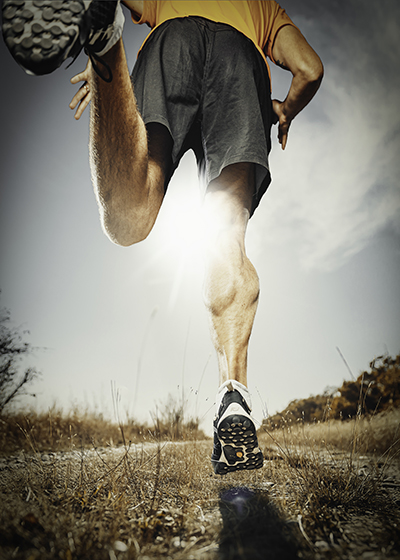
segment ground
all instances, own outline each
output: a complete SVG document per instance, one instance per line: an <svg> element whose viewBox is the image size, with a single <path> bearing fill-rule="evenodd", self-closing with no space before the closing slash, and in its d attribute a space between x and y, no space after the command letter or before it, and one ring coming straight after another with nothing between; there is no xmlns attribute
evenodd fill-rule
<svg viewBox="0 0 400 560"><path fill-rule="evenodd" d="M266 458L263 469L255 471L235 473L220 477L213 474L209 458L212 445L210 441L171 443L165 442L141 443L118 447L78 449L54 453L22 453L0 456L0 488L3 507L0 516L0 559L90 558L115 560L164 558L216 560L307 559L400 559L400 470L395 458L389 461L361 455L355 457L334 451L284 448L262 441L261 445Z"/></svg>

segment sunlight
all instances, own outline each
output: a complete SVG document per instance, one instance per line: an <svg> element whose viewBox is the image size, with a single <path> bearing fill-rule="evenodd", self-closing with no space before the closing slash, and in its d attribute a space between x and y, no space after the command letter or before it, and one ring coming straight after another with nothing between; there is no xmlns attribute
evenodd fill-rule
<svg viewBox="0 0 400 560"><path fill-rule="evenodd" d="M204 270L204 236L203 205L198 192L194 189L185 189L181 188L172 193L163 210L162 222L159 227L161 250L168 261L167 266L173 269L173 279L168 304L170 310L174 309L182 289L188 282L193 285L193 276L203 279Z"/></svg>
<svg viewBox="0 0 400 560"><path fill-rule="evenodd" d="M202 242L204 230L203 219L203 211L202 202L198 193L187 190L180 189L180 192L171 193L170 201L166 202L162 212L162 217L160 225L160 234L162 238L162 243L175 262L182 258L191 260L193 258L202 258Z"/></svg>

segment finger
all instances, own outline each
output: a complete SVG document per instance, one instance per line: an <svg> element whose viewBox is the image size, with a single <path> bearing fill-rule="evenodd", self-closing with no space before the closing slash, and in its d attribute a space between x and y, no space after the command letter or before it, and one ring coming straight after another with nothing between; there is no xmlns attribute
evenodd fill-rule
<svg viewBox="0 0 400 560"><path fill-rule="evenodd" d="M286 127L280 129L279 140L280 145L281 143L282 150L284 150L286 146L287 142L288 133L288 129Z"/></svg>
<svg viewBox="0 0 400 560"><path fill-rule="evenodd" d="M74 96L71 101L69 105L70 109L74 109L79 102L80 101L90 92L89 86L86 82L78 91Z"/></svg>
<svg viewBox="0 0 400 560"><path fill-rule="evenodd" d="M278 130L278 140L282 147L282 150L284 150L286 146L287 142L288 132L290 124L289 124L285 122L284 124L280 124Z"/></svg>
<svg viewBox="0 0 400 560"><path fill-rule="evenodd" d="M80 81L88 81L89 76L90 72L91 64L90 58L89 58L85 69L81 72L71 78L71 83L74 84L78 83Z"/></svg>
<svg viewBox="0 0 400 560"><path fill-rule="evenodd" d="M74 118L77 120L79 120L82 115L84 111L88 105L91 99L91 93L89 92L82 100L75 113Z"/></svg>
<svg viewBox="0 0 400 560"><path fill-rule="evenodd" d="M79 90L74 96L71 101L69 105L70 109L75 109L75 108L84 96L81 92L83 90Z"/></svg>
<svg viewBox="0 0 400 560"><path fill-rule="evenodd" d="M278 130L278 140L281 145L282 143L283 135L284 133L282 129L282 127L283 126L279 125Z"/></svg>
<svg viewBox="0 0 400 560"><path fill-rule="evenodd" d="M75 84L81 81L86 81L87 79L87 75L86 68L84 71L79 73L71 78L70 82L73 84Z"/></svg>
<svg viewBox="0 0 400 560"><path fill-rule="evenodd" d="M278 136L279 143L281 144L282 151L283 149L284 151L287 143L287 133L283 133Z"/></svg>

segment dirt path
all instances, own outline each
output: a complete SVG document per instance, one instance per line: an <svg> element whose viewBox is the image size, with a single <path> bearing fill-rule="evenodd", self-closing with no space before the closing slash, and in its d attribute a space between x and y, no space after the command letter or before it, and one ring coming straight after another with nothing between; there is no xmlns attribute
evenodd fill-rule
<svg viewBox="0 0 400 560"><path fill-rule="evenodd" d="M397 464L384 465L368 457L358 457L349 471L348 457L343 454L288 451L287 456L270 447L267 451L263 469L218 477L212 473L209 460L211 441L192 443L134 444L128 451L123 448L105 448L31 455L23 454L0 457L0 489L3 508L0 517L0 558L29 560L57 558L65 559L116 560L165 558L191 560L271 560L312 559L379 560L400 558L400 471Z"/></svg>

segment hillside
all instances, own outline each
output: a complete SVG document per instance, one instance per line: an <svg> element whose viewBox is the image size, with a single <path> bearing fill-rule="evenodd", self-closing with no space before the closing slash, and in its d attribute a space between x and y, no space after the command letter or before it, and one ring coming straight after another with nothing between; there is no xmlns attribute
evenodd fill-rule
<svg viewBox="0 0 400 560"><path fill-rule="evenodd" d="M390 409L400 407L400 354L393 358L387 355L376 358L370 363L370 370L362 372L355 381L344 381L341 387L337 389L327 388L322 395L317 395L291 401L284 410L266 419L263 423L270 429L280 427L284 425L303 421L307 423L322 421L329 418L345 420L357 417L357 413L369 416Z"/></svg>

